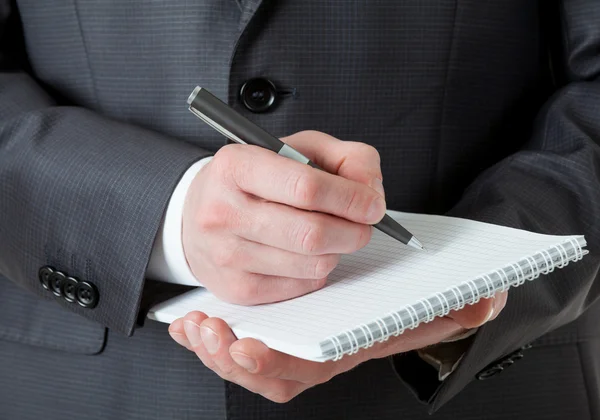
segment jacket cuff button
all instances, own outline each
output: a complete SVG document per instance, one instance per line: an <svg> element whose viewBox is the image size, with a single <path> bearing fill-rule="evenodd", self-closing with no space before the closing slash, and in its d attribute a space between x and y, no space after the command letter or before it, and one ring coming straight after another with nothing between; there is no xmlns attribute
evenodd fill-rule
<svg viewBox="0 0 600 420"><path fill-rule="evenodd" d="M51 275L54 273L54 269L48 266L44 266L39 270L38 274L38 278L40 282L40 283L45 290L50 290L49 280Z"/></svg>
<svg viewBox="0 0 600 420"><path fill-rule="evenodd" d="M83 281L79 281L75 289L75 296L77 303L81 306L85 308L94 308L98 304L99 298L99 293L96 287L91 283Z"/></svg>

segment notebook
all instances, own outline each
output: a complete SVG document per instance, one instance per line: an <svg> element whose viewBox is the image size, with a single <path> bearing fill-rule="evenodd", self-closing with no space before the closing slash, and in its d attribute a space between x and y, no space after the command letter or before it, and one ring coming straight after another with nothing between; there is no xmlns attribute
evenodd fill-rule
<svg viewBox="0 0 600 420"><path fill-rule="evenodd" d="M493 295L498 291L518 286L581 259L588 253L584 236L551 236L464 219L433 215L412 214L388 211L396 219L421 241L428 252L418 251L401 244L375 229L368 245L355 253L342 256L340 263L331 273L324 289L287 301L255 306L241 306L220 301L207 290L199 287L155 306L149 312L149 318L162 322L169 323L193 310L199 310L212 317L219 317L226 321L238 338L250 337L258 339L271 348L304 359L316 361L336 360L411 329L449 312Z"/></svg>

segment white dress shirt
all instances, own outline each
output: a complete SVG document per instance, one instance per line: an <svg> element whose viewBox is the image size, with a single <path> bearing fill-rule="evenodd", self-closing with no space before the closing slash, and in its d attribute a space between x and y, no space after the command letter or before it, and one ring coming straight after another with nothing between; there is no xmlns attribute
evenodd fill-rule
<svg viewBox="0 0 600 420"><path fill-rule="evenodd" d="M170 200L161 226L159 230L152 250L149 264L147 270L147 277L164 282L194 286L198 286L202 284L192 273L184 253L182 239L182 219L186 195L193 179L213 157L209 156L195 163L186 171L175 189Z"/></svg>

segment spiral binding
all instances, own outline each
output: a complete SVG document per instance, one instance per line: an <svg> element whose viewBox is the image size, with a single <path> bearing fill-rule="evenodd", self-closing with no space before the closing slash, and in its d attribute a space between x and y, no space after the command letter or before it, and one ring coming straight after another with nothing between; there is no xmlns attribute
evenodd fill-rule
<svg viewBox="0 0 600 420"><path fill-rule="evenodd" d="M333 360L339 360L346 354L355 354L362 348L369 348L377 342L384 342L392 336L397 336L408 330L412 330L422 323L428 323L436 318L447 315L451 310L464 308L468 304L476 304L480 299L492 297L498 291L506 291L511 287L517 287L542 275L550 273L556 268L563 268L571 262L580 261L588 251L583 249L585 241L582 237L583 246L577 238L571 238L565 242L525 257L520 261L463 283L424 299L365 324L360 324L355 328L327 338L320 343L322 353L325 358Z"/></svg>

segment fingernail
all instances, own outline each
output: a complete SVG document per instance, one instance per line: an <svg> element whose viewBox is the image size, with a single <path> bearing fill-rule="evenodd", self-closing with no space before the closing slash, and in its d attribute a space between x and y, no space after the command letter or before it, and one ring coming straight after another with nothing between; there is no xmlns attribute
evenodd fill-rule
<svg viewBox="0 0 600 420"><path fill-rule="evenodd" d="M219 339L217 334L213 330L208 327L200 327L202 341L205 347L210 354L214 354L217 352L219 345Z"/></svg>
<svg viewBox="0 0 600 420"><path fill-rule="evenodd" d="M169 332L170 335L173 340L178 344L184 347L188 346L187 345L186 338L184 334L172 332Z"/></svg>
<svg viewBox="0 0 600 420"><path fill-rule="evenodd" d="M243 353L235 352L231 352L231 356L236 363L245 369L251 372L256 370L257 366L257 362L252 358Z"/></svg>
<svg viewBox="0 0 600 420"><path fill-rule="evenodd" d="M382 180L378 178L374 178L372 182L371 183L371 188L375 189L381 196L385 197L384 186L383 188Z"/></svg>
<svg viewBox="0 0 600 420"><path fill-rule="evenodd" d="M383 217L385 210L385 202L383 197L379 197L373 201L370 206L366 215L368 223L374 223L379 221Z"/></svg>
<svg viewBox="0 0 600 420"><path fill-rule="evenodd" d="M186 320L184 323L184 329L189 342L192 346L196 346L202 343L202 340L200 334L200 328L197 324L192 321Z"/></svg>
<svg viewBox="0 0 600 420"><path fill-rule="evenodd" d="M494 315L498 316L503 307L501 307L502 303L500 299L498 299L494 298L492 306L493 307L493 311L492 315Z"/></svg>
<svg viewBox="0 0 600 420"><path fill-rule="evenodd" d="M492 303L491 307L486 319L485 318L484 324L488 322L492 317L493 316L495 311L494 307L495 303L495 299Z"/></svg>

